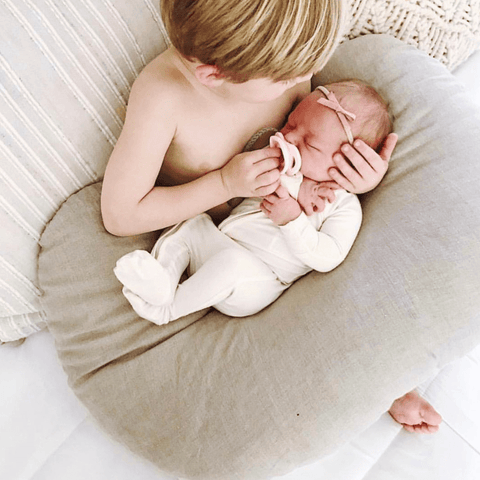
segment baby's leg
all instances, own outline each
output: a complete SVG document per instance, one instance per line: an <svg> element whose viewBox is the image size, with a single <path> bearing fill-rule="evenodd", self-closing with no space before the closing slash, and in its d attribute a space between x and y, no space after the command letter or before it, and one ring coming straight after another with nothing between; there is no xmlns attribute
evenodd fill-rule
<svg viewBox="0 0 480 480"><path fill-rule="evenodd" d="M171 303L174 293L174 286L176 287L173 276L157 259L145 250L136 250L120 258L117 262L114 271L117 278L124 286L127 291L134 293L146 302L153 305L163 305ZM183 272L188 262L188 252L179 248L176 253L179 257L172 257L172 262L175 261L178 265L184 260Z"/></svg>
<svg viewBox="0 0 480 480"><path fill-rule="evenodd" d="M212 256L185 281L177 289L171 311L172 319L179 318L193 312L212 306L223 313L231 316L240 317L251 315L258 312L276 300L287 287L281 283L271 269L249 251L235 244L237 248L224 249Z"/></svg>
<svg viewBox="0 0 480 480"><path fill-rule="evenodd" d="M198 268L195 273L177 287L172 305L158 306L146 302L134 293L124 288L123 292L136 312L143 318L147 319L157 324L164 324L205 308L213 307L230 316L241 317L257 313L275 300L287 287L279 282L277 278L265 264L248 251L235 244L235 248L224 248L214 255L210 256L205 263Z"/></svg>
<svg viewBox="0 0 480 480"><path fill-rule="evenodd" d="M181 276L190 262L190 251L193 250L195 255L200 258L206 258L214 252L213 248L222 248L211 241L218 231L208 215L200 215L183 222L164 232L157 241L151 253L141 250L137 250L126 255L119 259L114 270L115 275L126 288L127 292L135 294L149 304L161 306L171 304Z"/></svg>
<svg viewBox="0 0 480 480"><path fill-rule="evenodd" d="M241 256L246 250L220 231L213 223L208 215L203 214L181 223L161 236L152 250L152 254L142 251L132 252L118 261L115 273L124 286L123 293L140 316L159 324L163 324L193 312L213 305L231 294L233 284L238 282L241 274L235 264L239 263L234 251L239 251ZM179 280L187 265L190 278L177 289ZM253 256L253 261L258 262L265 269L265 265ZM267 269L269 276L274 275ZM247 251L247 258L252 255ZM227 273L228 279L222 278ZM200 275L195 274L201 269ZM227 267L232 262L231 268Z"/></svg>

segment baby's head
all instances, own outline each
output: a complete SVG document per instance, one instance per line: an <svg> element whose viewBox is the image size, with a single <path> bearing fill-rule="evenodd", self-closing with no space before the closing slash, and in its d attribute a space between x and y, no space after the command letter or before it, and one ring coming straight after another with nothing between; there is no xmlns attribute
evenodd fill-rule
<svg viewBox="0 0 480 480"><path fill-rule="evenodd" d="M198 61L203 64L216 66L229 81L240 83L253 79L266 78L276 81L285 81L308 75L319 70L323 67L341 38L343 32L344 2L336 0L161 0L161 13L170 41L180 54L192 61Z"/></svg>
<svg viewBox="0 0 480 480"><path fill-rule="evenodd" d="M392 129L392 125L386 103L375 89L357 80L347 80L326 85L321 90L317 89L304 99L288 117L288 121L281 131L286 141L296 146L300 153L302 163L301 172L307 177L316 181L326 181L331 180L327 170L334 166L333 156L340 151L340 147L347 142L352 142L354 138L359 138L374 149L378 148Z"/></svg>
<svg viewBox="0 0 480 480"><path fill-rule="evenodd" d="M347 121L350 127L354 138L359 138L375 150L379 147L388 134L392 132L392 124L386 102L374 88L356 79L352 79L338 82L324 86L328 91L333 92L339 104L347 111L352 112L355 116L355 121ZM320 98L325 97L323 93Z"/></svg>

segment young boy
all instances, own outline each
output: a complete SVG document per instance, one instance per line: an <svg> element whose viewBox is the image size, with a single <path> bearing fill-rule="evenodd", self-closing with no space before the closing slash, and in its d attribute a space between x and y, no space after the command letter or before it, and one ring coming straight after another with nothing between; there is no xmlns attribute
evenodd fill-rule
<svg viewBox="0 0 480 480"><path fill-rule="evenodd" d="M310 79L327 61L342 35L343 2L336 0L320 0L309 2L302 0L220 0L213 3L208 0L162 0L162 14L172 45L145 68L133 85L124 127L106 168L102 191L102 215L106 229L116 235L132 235L164 228L219 206L213 214L216 219L224 218L229 210L224 203L232 198L267 195L275 191L279 182L278 168L280 152L277 147L246 153L240 153L252 134L264 127L280 128L292 107L310 92ZM357 193L369 190L378 184L386 170L397 137L390 136L379 154L362 143L348 154L338 156L330 176L343 187Z"/></svg>

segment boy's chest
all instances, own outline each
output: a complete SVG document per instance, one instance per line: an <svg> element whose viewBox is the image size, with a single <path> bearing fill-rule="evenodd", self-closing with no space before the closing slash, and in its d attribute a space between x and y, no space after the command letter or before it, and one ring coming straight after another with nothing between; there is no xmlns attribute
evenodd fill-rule
<svg viewBox="0 0 480 480"><path fill-rule="evenodd" d="M235 155L241 152L252 135L262 128L267 127L273 127L278 128L282 126L291 108L292 98L287 98L266 104L245 104L233 109L211 108L205 105L191 105L187 114L182 119L177 129L174 140L167 153L162 170L169 177L175 176L179 182L188 181L210 171L220 168Z"/></svg>

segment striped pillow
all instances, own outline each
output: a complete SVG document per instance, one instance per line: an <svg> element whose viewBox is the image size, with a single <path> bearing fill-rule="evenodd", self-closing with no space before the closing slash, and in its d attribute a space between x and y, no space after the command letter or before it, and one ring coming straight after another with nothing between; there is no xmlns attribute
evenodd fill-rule
<svg viewBox="0 0 480 480"><path fill-rule="evenodd" d="M40 292L37 286L37 259L41 233L60 205L73 193L102 177L106 162L121 130L130 87L134 79L146 64L166 47L166 35L160 17L158 0L91 0L58 2L53 0L4 0L0 16L0 147L2 159L0 166L0 340L11 341L28 335L45 327L45 316L39 303Z"/></svg>

